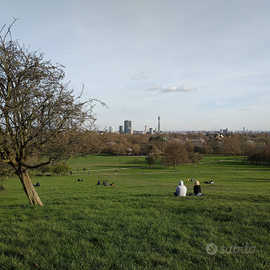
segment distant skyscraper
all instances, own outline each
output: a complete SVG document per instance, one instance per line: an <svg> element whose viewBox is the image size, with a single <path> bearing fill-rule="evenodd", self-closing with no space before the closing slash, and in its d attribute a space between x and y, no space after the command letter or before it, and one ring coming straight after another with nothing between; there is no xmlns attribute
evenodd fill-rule
<svg viewBox="0 0 270 270"><path fill-rule="evenodd" d="M158 116L158 132L160 132L160 116Z"/></svg>
<svg viewBox="0 0 270 270"><path fill-rule="evenodd" d="M124 132L127 133L131 133L132 127L131 121L127 120L125 120L124 123Z"/></svg>
<svg viewBox="0 0 270 270"><path fill-rule="evenodd" d="M119 128L119 133L123 133L123 125L120 125Z"/></svg>
<svg viewBox="0 0 270 270"><path fill-rule="evenodd" d="M114 132L114 127L110 126L109 128L109 132L115 133Z"/></svg>

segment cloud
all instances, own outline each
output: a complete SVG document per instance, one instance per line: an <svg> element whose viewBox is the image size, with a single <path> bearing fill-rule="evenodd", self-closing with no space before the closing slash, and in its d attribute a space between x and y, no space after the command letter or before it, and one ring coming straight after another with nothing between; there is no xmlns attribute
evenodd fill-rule
<svg viewBox="0 0 270 270"><path fill-rule="evenodd" d="M166 88L161 90L161 92L189 92L195 90L197 90L193 87L187 86L182 86L178 87L174 86L170 86L172 87Z"/></svg>
<svg viewBox="0 0 270 270"><path fill-rule="evenodd" d="M188 92L192 91L197 90L197 88L189 86L183 85L185 86L172 86L167 88L163 88L160 86L156 86L150 87L149 86L148 91L158 91L167 93L168 92Z"/></svg>
<svg viewBox="0 0 270 270"><path fill-rule="evenodd" d="M134 75L135 76L129 77L133 80L142 80L150 78L146 75L148 73L145 72L140 72Z"/></svg>

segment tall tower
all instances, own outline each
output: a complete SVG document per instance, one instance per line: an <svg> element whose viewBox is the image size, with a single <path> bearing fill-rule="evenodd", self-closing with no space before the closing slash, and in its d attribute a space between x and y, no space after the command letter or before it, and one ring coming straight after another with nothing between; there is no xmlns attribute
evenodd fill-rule
<svg viewBox="0 0 270 270"><path fill-rule="evenodd" d="M160 132L160 116L158 116L158 132Z"/></svg>
<svg viewBox="0 0 270 270"><path fill-rule="evenodd" d="M131 133L132 131L132 127L131 122L132 121L126 120L124 122L124 132L127 133Z"/></svg>

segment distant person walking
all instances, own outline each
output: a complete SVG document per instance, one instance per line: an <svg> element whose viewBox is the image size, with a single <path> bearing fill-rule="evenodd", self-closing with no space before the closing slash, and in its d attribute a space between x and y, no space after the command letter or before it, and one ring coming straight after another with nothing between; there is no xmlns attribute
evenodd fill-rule
<svg viewBox="0 0 270 270"><path fill-rule="evenodd" d="M174 192L174 195L177 196L186 196L187 188L184 184L185 183L181 180L179 183L179 184L176 188L176 192Z"/></svg>

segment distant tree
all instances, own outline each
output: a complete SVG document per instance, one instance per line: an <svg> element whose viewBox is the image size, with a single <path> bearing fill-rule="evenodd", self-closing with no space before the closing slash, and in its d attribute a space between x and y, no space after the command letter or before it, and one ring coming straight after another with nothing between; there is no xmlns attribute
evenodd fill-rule
<svg viewBox="0 0 270 270"><path fill-rule="evenodd" d="M39 171L42 172L43 176L44 176L46 172L50 172L50 165L44 165L39 167Z"/></svg>
<svg viewBox="0 0 270 270"><path fill-rule="evenodd" d="M139 144L135 144L132 146L133 154L136 155L140 155L141 153L141 148Z"/></svg>
<svg viewBox="0 0 270 270"><path fill-rule="evenodd" d="M209 145L212 149L212 153L216 154L220 154L221 152L221 143L222 143L221 139L215 138L211 138L208 142L208 147Z"/></svg>
<svg viewBox="0 0 270 270"><path fill-rule="evenodd" d="M232 155L238 155L242 154L242 148L240 143L238 139L238 136L232 136L224 138L222 146L222 152L223 154Z"/></svg>
<svg viewBox="0 0 270 270"><path fill-rule="evenodd" d="M142 147L142 152L143 154L148 156L149 155L158 154L158 150L157 146L153 143L146 143L148 144L143 144Z"/></svg>
<svg viewBox="0 0 270 270"><path fill-rule="evenodd" d="M261 152L262 160L266 165L269 165L270 163L270 145L266 145L266 146L262 148Z"/></svg>
<svg viewBox="0 0 270 270"><path fill-rule="evenodd" d="M260 164L265 165L270 165L270 145L265 145L265 146L259 149L258 149L249 155L248 156L248 160L252 163Z"/></svg>
<svg viewBox="0 0 270 270"><path fill-rule="evenodd" d="M106 148L105 143L105 136L95 131L87 130L83 131L76 134L77 138L76 149L77 147L76 152L78 152L83 156L85 156L94 153L100 153Z"/></svg>
<svg viewBox="0 0 270 270"><path fill-rule="evenodd" d="M50 170L52 173L61 175L62 174L66 174L66 173L71 171L70 165L69 167L67 164L57 164L59 165L52 166L51 165Z"/></svg>
<svg viewBox="0 0 270 270"><path fill-rule="evenodd" d="M252 154L248 155L248 161L250 161L252 163L260 164L262 160L261 158L261 154L258 152L253 152Z"/></svg>
<svg viewBox="0 0 270 270"><path fill-rule="evenodd" d="M156 157L153 155L148 155L150 156L146 157L146 161L149 166L151 167L152 165L156 163Z"/></svg>
<svg viewBox="0 0 270 270"><path fill-rule="evenodd" d="M158 154L158 150L159 151L157 146L154 144L153 144L151 148L151 154L155 154L154 155Z"/></svg>
<svg viewBox="0 0 270 270"><path fill-rule="evenodd" d="M36 52L31 52L28 47L22 46L17 41L12 39L11 28L15 21L10 25L4 33L5 25L0 31L0 160L7 163L14 169L14 173L19 177L30 204L37 205L43 205L32 183L27 170L34 169L62 158L61 153L67 155L64 142L70 144L76 141L76 136L73 136L75 132L86 129L94 123L95 119L92 112L94 99L84 102L80 102L80 95L77 99L73 94L73 90L69 90L68 85L63 82L65 75L62 66L43 59L43 54ZM27 161L34 157L38 157L36 164L31 164Z"/></svg>
<svg viewBox="0 0 270 270"><path fill-rule="evenodd" d="M194 149L194 151L199 153L202 154L212 154L213 152L213 150L211 146L209 145L202 145L204 146L199 147L201 146L196 146Z"/></svg>
<svg viewBox="0 0 270 270"><path fill-rule="evenodd" d="M188 139L185 143L185 147L187 151L187 152L191 153L194 152L194 144L189 140Z"/></svg>
<svg viewBox="0 0 270 270"><path fill-rule="evenodd" d="M181 143L176 141L169 141L165 150L165 164L169 166L174 166L174 170L175 169L178 164L183 164L189 162L189 159L188 154L184 145L184 144Z"/></svg>
<svg viewBox="0 0 270 270"><path fill-rule="evenodd" d="M192 163L198 163L203 157L204 156L198 153L189 153L189 159L190 159Z"/></svg>
<svg viewBox="0 0 270 270"><path fill-rule="evenodd" d="M108 145L107 152L108 153L112 155L125 155L127 151L126 147L122 144L113 144L109 146Z"/></svg>
<svg viewBox="0 0 270 270"><path fill-rule="evenodd" d="M255 153L256 151L257 153L257 148L255 143L251 142L244 142L242 146L242 148L243 154L249 156Z"/></svg>

